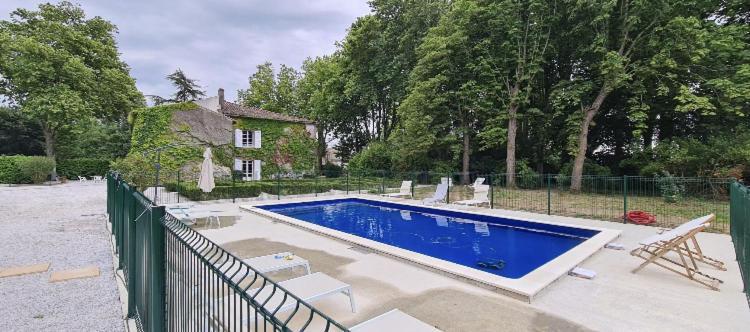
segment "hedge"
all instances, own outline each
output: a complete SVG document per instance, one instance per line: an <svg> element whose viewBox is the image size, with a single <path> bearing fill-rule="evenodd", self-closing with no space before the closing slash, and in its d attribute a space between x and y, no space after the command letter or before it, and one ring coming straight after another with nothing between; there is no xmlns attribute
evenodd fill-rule
<svg viewBox="0 0 750 332"><path fill-rule="evenodd" d="M58 174L69 179L77 179L78 176L89 177L97 175L103 177L110 168L110 161L106 159L94 158L75 158L71 159L62 160L58 163L57 170Z"/></svg>
<svg viewBox="0 0 750 332"><path fill-rule="evenodd" d="M0 156L0 183L11 184L43 183L49 176L55 168L55 161L51 158L39 156L26 156L16 155L14 156Z"/></svg>
<svg viewBox="0 0 750 332"><path fill-rule="evenodd" d="M224 181L217 181L216 186L210 193L204 193L194 182L186 183L181 183L178 187L176 183L165 183L165 189L170 192L178 192L182 196L194 201L214 200L223 199L258 197L262 193L277 195L280 189L282 196L287 195L309 194L326 192L332 190L338 190L345 191L347 188L347 180L344 178L320 178L318 179L302 179L294 180L286 179L279 182L275 180L252 181L244 182L240 181L236 182L234 186ZM379 189L382 182L380 179L366 178L356 181L356 178L352 178L349 184L349 190L353 192L360 188L365 192Z"/></svg>

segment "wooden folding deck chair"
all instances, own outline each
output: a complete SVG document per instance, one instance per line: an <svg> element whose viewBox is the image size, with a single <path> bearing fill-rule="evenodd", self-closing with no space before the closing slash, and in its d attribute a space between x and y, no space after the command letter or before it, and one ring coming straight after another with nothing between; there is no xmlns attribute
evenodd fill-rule
<svg viewBox="0 0 750 332"><path fill-rule="evenodd" d="M695 219L685 223L671 230L650 237L639 242L641 246L631 251L631 255L642 258L646 260L631 272L636 273L651 263L657 265L695 281L713 290L719 290L715 284L724 282L700 271L697 263L701 262L721 270L726 270L724 263L718 260L704 255L695 236L709 226L716 217L712 214L707 216ZM671 252L676 253L680 260L665 255Z"/></svg>

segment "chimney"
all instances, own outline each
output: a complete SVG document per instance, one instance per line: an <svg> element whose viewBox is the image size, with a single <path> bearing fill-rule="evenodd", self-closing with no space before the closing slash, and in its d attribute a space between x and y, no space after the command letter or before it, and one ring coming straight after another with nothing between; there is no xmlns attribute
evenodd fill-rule
<svg viewBox="0 0 750 332"><path fill-rule="evenodd" d="M220 108L222 107L225 101L224 93L224 89L223 88L219 88L218 91L219 104Z"/></svg>

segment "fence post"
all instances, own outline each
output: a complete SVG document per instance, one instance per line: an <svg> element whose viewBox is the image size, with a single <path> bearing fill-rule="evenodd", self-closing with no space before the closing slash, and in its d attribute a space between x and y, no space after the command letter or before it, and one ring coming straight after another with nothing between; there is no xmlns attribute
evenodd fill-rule
<svg viewBox="0 0 750 332"><path fill-rule="evenodd" d="M381 171L381 189L380 194L384 194L385 192L385 170Z"/></svg>
<svg viewBox="0 0 750 332"><path fill-rule="evenodd" d="M551 184L550 175L548 174L546 175L547 189L547 214L550 215L551 215Z"/></svg>
<svg viewBox="0 0 750 332"><path fill-rule="evenodd" d="M490 174L488 178L489 182L488 181L490 193L490 208L493 209L494 207L494 194L493 179L494 175L492 174Z"/></svg>
<svg viewBox="0 0 750 332"><path fill-rule="evenodd" d="M415 198L414 191L416 180L416 173L412 173L411 186L410 192L411 194L411 199L413 199Z"/></svg>
<svg viewBox="0 0 750 332"><path fill-rule="evenodd" d="M177 184L176 188L177 192L177 203L180 203L180 182L181 170L178 169L177 172Z"/></svg>
<svg viewBox="0 0 750 332"><path fill-rule="evenodd" d="M627 202L628 194L628 188L627 175L623 175L623 223L627 223L627 214L628 206Z"/></svg>
<svg viewBox="0 0 750 332"><path fill-rule="evenodd" d="M451 173L449 173L447 179L446 183L447 187L446 202L446 204L450 204L450 196L451 180Z"/></svg>
<svg viewBox="0 0 750 332"><path fill-rule="evenodd" d="M281 170L277 171L277 200L280 200L281 178L280 171Z"/></svg>
<svg viewBox="0 0 750 332"><path fill-rule="evenodd" d="M126 230L128 220L132 217L132 212L130 208L132 204L132 188L128 187L130 189L125 192L123 196L123 202L122 210L123 220L120 227L118 231L120 234L120 241L116 243L118 258L118 265L117 269L123 269L125 256L125 252L128 248L126 243L123 243L125 238L124 234Z"/></svg>
<svg viewBox="0 0 750 332"><path fill-rule="evenodd" d="M125 246L127 253L126 257L128 262L125 265L127 268L127 276L128 307L127 312L127 318L133 318L136 313L136 301L135 303L136 293L135 283L136 275L136 223L136 205L138 202L131 194L131 198L129 209L130 211L128 220L126 220L126 229L128 242ZM137 188L133 187L132 193L136 192Z"/></svg>
<svg viewBox="0 0 750 332"><path fill-rule="evenodd" d="M152 331L165 331L165 313L166 309L165 292L165 247L165 236L164 227L161 222L165 214L165 210L164 206L151 206L151 216L149 224L150 230L149 246L150 250L150 281L150 302L149 309L150 326Z"/></svg>
<svg viewBox="0 0 750 332"><path fill-rule="evenodd" d="M361 194L361 172L358 177L358 194Z"/></svg>
<svg viewBox="0 0 750 332"><path fill-rule="evenodd" d="M235 171L233 168L230 173L231 175L231 188L232 202L235 203L236 201L236 196L235 177Z"/></svg>
<svg viewBox="0 0 750 332"><path fill-rule="evenodd" d="M314 177L314 187L315 197L319 196L318 195L318 174L316 173Z"/></svg>

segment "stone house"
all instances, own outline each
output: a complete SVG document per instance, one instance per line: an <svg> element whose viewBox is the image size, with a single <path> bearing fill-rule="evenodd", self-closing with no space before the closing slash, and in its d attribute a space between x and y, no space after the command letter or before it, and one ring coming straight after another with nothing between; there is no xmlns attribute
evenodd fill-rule
<svg viewBox="0 0 750 332"><path fill-rule="evenodd" d="M240 175L241 180L250 181L272 177L276 174L292 171L305 171L314 169L317 159L315 150L317 134L316 124L311 120L299 117L267 111L259 108L242 106L225 100L223 89L219 89L217 96L194 101L198 109L173 112L170 126L172 131L197 145L214 146L214 159L218 165L231 168Z"/></svg>

